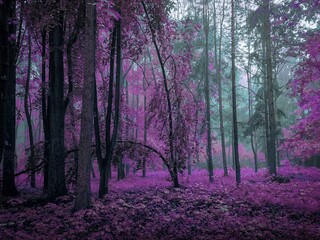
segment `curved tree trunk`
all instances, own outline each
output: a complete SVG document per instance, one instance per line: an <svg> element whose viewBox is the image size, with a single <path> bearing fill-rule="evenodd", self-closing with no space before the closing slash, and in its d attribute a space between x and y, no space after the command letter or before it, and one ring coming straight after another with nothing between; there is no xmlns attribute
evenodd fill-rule
<svg viewBox="0 0 320 240"><path fill-rule="evenodd" d="M29 103L28 105L29 97L29 90L31 74L32 62L31 63L32 49L31 34L29 31L28 40L28 60L27 75L25 88L24 103L24 110L25 112L28 129L29 137L29 142L30 154L28 157L28 167L31 169L30 176L31 177L30 182L31 187L36 187L35 170L34 172L35 166L35 159L34 144L33 129L31 117L31 107L29 111Z"/></svg>
<svg viewBox="0 0 320 240"><path fill-rule="evenodd" d="M172 171L170 171L170 172L173 182L174 187L179 187L178 176L177 162L174 156L173 133L173 121L172 106L170 96L170 92L167 81L167 77L163 61L161 57L160 49L159 48L154 34L154 30L152 27L148 12L145 4L143 0L142 3L147 19L148 23L151 33L152 37L152 41L155 47L157 55L160 65L163 78L163 82L165 90L167 105L168 111L169 133L168 142L169 140L170 158L170 162L172 165Z"/></svg>

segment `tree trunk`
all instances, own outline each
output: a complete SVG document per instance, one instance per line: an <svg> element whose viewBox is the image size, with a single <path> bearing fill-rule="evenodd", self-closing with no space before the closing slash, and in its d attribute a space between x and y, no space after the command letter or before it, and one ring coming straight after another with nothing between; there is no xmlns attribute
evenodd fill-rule
<svg viewBox="0 0 320 240"><path fill-rule="evenodd" d="M204 5L203 6L203 20L205 35L205 92L206 110L206 114L207 136L207 154L208 160L207 160L209 176L209 182L212 183L214 179L213 178L213 168L212 153L212 149L211 142L212 144L211 133L211 124L210 103L210 94L209 81L208 64L209 58L208 53L209 49L208 44L209 24L208 5L208 0L206 0Z"/></svg>
<svg viewBox="0 0 320 240"><path fill-rule="evenodd" d="M225 6L225 0L223 2L223 4L222 17L220 25L219 47L219 61L217 65L217 73L218 87L219 103L219 107L220 127L221 140L222 154L223 166L224 172L224 176L228 176L227 162L226 155L225 139L224 124L223 110L222 91L222 81L221 70L222 50L222 36L223 30L222 32L224 19L225 14L224 10Z"/></svg>
<svg viewBox="0 0 320 240"><path fill-rule="evenodd" d="M9 19L9 12L13 1L8 0L1 6L0 11L0 46L1 44L0 53L0 162L2 161L3 153L5 147L6 135L5 137L6 113L6 97L7 87L9 75L9 23L8 25Z"/></svg>
<svg viewBox="0 0 320 240"><path fill-rule="evenodd" d="M250 43L251 42L250 35L249 35L247 44L248 50L248 64L246 72L248 83L248 106L249 114L248 118L250 119L252 114L253 109L252 102L252 92L251 71L251 60L250 56L251 52ZM251 147L254 157L254 167L256 173L258 170L258 163L257 154L254 142L255 142L255 130L252 130L250 134L250 139Z"/></svg>
<svg viewBox="0 0 320 240"><path fill-rule="evenodd" d="M49 46L50 50L49 65L49 77L50 87L49 85L50 103L50 154L48 166L48 199L52 200L67 193L65 178L65 165L64 142L64 75L63 52L63 14L61 11L57 14L56 25L50 30L49 37ZM59 1L56 3L59 5Z"/></svg>
<svg viewBox="0 0 320 240"><path fill-rule="evenodd" d="M49 107L49 95L47 98L46 85L46 31L44 28L41 33L42 39L41 45L42 49L42 63L41 84L42 84L41 91L41 98L42 104L41 106L43 126L44 138L44 191L46 191L48 187L48 172L49 150L50 134L49 117L49 112L47 107L47 103Z"/></svg>
<svg viewBox="0 0 320 240"><path fill-rule="evenodd" d="M276 126L275 117L274 94L274 88L272 72L271 38L270 10L270 0L263 0L263 6L265 15L264 28L266 47L266 54L267 76L267 96L266 96L268 104L268 108L269 114L268 113L269 131L269 137L268 156L269 170L270 174L276 174Z"/></svg>
<svg viewBox="0 0 320 240"><path fill-rule="evenodd" d="M163 82L165 90L167 105L169 128L169 137L168 137L170 156L170 162L172 165L173 170L170 173L173 180L173 183L174 187L179 187L178 176L178 172L176 159L174 158L173 129L173 119L172 106L170 96L170 91L168 86L167 79L166 71L165 69L163 60L161 56L160 50L158 46L154 32L154 30L152 27L150 18L145 4L143 0L142 2L143 7L147 18L148 23L151 33L152 41L155 47L157 55L160 65L163 78Z"/></svg>
<svg viewBox="0 0 320 240"><path fill-rule="evenodd" d="M27 75L25 88L24 101L24 110L25 112L28 129L29 137L29 144L30 154L28 157L28 167L31 169L30 174L31 180L30 178L30 183L31 187L36 187L35 170L34 172L35 166L35 159L34 144L33 129L31 117L31 107L29 111L29 103L28 105L29 97L29 90L31 74L32 62L31 63L32 51L31 32L29 32L28 35L28 58Z"/></svg>
<svg viewBox="0 0 320 240"><path fill-rule="evenodd" d="M238 186L241 181L240 170L239 154L238 149L238 134L237 117L237 113L236 92L236 71L235 58L236 54L235 49L235 13L234 0L232 0L231 5L231 32L232 62L232 70L231 74L232 80L232 101L233 129L234 149L234 157L236 173L236 182Z"/></svg>
<svg viewBox="0 0 320 240"><path fill-rule="evenodd" d="M117 54L116 61L116 75L115 96L114 106L115 110L114 123L113 132L111 138L109 152L107 152L107 155L109 159L107 168L110 173L110 177L111 175L111 163L116 143L118 136L119 125L120 119L120 107L121 87L122 65L122 53L121 49L122 37L122 28L121 19L119 19L116 23L115 28L116 26L116 50ZM121 6L119 6L119 12L121 15ZM107 183L107 191L108 189L108 181Z"/></svg>
<svg viewBox="0 0 320 240"><path fill-rule="evenodd" d="M96 80L95 78L94 98L94 126L96 153L98 164L100 176L99 183L99 195L100 197L100 192L102 185L103 187L105 183L105 179L101 179L103 178L103 171L107 172L106 171L106 167L105 162L102 155L101 146L100 132L99 121L99 113L97 99L97 91Z"/></svg>
<svg viewBox="0 0 320 240"><path fill-rule="evenodd" d="M107 180L107 174L109 174L109 160L110 162L110 167L111 165L111 160L109 156L107 155L110 153L111 129L111 117L112 111L113 95L113 91L114 69L115 50L116 42L116 28L115 26L112 32L111 50L110 57L110 72L108 96L108 104L106 117L105 130L106 155L99 164L100 177L99 190L99 197L103 197L108 192L107 185L108 184Z"/></svg>
<svg viewBox="0 0 320 240"><path fill-rule="evenodd" d="M91 151L93 122L92 118L94 111L93 107L94 105L95 67L96 36L96 0L86 0L85 37L84 56L85 54L84 67L84 87L82 103L81 122L80 142L79 149L79 160L77 174L76 192L74 209L77 210L84 209L88 209L91 205L90 172L91 174Z"/></svg>
<svg viewBox="0 0 320 240"><path fill-rule="evenodd" d="M147 110L147 100L146 83L146 79L143 80L144 99L143 103L144 103L144 130L143 134L144 138L144 144L148 143L147 142ZM143 178L146 177L146 157L143 157L142 164L142 176Z"/></svg>
<svg viewBox="0 0 320 240"><path fill-rule="evenodd" d="M16 33L16 24L9 24L8 20L16 18L16 13L15 9L16 5L16 1L11 1L7 0L0 9L0 46L1 44L0 53L0 134L1 138L0 143L0 164L3 155L3 183L2 194L8 196L14 196L18 194L17 188L16 188L14 176L15 156L15 137L16 107L15 109L16 102L15 98L16 90L16 44L15 40L9 38L10 35Z"/></svg>

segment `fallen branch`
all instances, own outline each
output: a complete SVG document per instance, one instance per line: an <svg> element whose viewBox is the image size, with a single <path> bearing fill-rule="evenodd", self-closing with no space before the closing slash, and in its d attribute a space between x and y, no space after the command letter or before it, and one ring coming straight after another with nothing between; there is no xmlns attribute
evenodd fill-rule
<svg viewBox="0 0 320 240"><path fill-rule="evenodd" d="M161 158L168 169L170 169L170 167L167 161L166 160L166 159L159 151L152 147L146 144L138 142L136 142L128 140L122 141L124 140L118 140L117 143L126 143L134 145L137 145L145 148L150 150L155 153Z"/></svg>

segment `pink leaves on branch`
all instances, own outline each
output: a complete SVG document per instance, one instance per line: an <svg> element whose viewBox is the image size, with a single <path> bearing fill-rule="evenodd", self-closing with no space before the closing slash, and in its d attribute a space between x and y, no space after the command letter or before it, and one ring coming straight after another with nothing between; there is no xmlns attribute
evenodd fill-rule
<svg viewBox="0 0 320 240"><path fill-rule="evenodd" d="M286 140L284 147L290 151L292 157L300 157L305 159L312 156L320 154L320 87L319 83L320 79L320 34L316 34L308 39L302 49L305 54L304 58L298 65L295 71L294 78L291 84L292 91L293 96L298 97L299 114L297 123L291 128L291 135Z"/></svg>

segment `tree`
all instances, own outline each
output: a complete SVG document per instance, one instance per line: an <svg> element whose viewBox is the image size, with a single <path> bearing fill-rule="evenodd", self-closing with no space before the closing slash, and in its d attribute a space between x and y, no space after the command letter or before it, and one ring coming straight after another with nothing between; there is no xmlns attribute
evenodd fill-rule
<svg viewBox="0 0 320 240"><path fill-rule="evenodd" d="M238 186L241 180L240 171L239 155L238 144L238 132L237 111L236 90L236 70L235 59L236 55L235 46L235 11L234 0L232 0L231 3L231 45L232 49L231 50L232 68L231 72L232 88L232 109L233 135L234 157L236 173L236 182Z"/></svg>
<svg viewBox="0 0 320 240"><path fill-rule="evenodd" d="M15 20L16 14L16 1L12 0L0 3L0 46L1 44L0 53L0 164L3 157L3 184L2 193L5 195L13 196L18 194L15 183L14 174L15 152L15 132L16 112L15 103L16 75L16 38L11 36L16 34L16 24Z"/></svg>
<svg viewBox="0 0 320 240"><path fill-rule="evenodd" d="M272 62L271 35L270 12L270 0L263 0L264 20L264 32L266 51L267 78L266 85L267 85L266 89L267 95L266 93L268 116L268 133L269 137L267 140L267 149L268 151L267 156L269 167L270 174L276 174L276 132L275 111L274 86L273 77Z"/></svg>
<svg viewBox="0 0 320 240"><path fill-rule="evenodd" d="M48 188L48 167L50 153L49 155L50 146L49 148L50 138L50 115L49 107L46 105L50 106L50 98L47 94L46 87L46 55L47 31L44 29L42 29L41 34L41 61L42 59L41 68L41 102L41 108L43 125L44 143L44 190L45 192Z"/></svg>
<svg viewBox="0 0 320 240"><path fill-rule="evenodd" d="M292 90L292 96L297 97L298 104L299 108L296 113L299 117L297 121L290 129L290 131L285 131L285 139L284 148L290 152L290 158L300 158L304 160L316 156L320 154L319 148L320 134L320 100L319 102L320 94L319 82L320 76L320 70L319 66L320 58L320 33L315 33L310 36L300 48L300 52L304 53L304 57L297 66L295 70L293 80L290 86Z"/></svg>
<svg viewBox="0 0 320 240"><path fill-rule="evenodd" d="M223 110L222 89L222 77L221 73L222 69L221 70L222 58L222 42L223 26L225 15L225 0L223 1L222 10L222 18L220 24L220 28L219 26L220 32L219 41L217 41L216 34L217 30L216 15L216 2L214 2L214 25L215 27L214 32L215 56L216 76L218 84L219 109L220 131L221 138L222 158L223 162L224 176L228 176L227 162L226 155L225 139L224 122Z"/></svg>
<svg viewBox="0 0 320 240"><path fill-rule="evenodd" d="M49 104L50 114L50 153L48 165L48 199L52 200L67 193L65 178L65 164L64 141L64 72L63 49L63 13L60 9L60 1L56 1L55 6L58 10L55 14L55 19L54 26L50 29L49 36L49 47L50 51L49 58L49 90L50 100Z"/></svg>
<svg viewBox="0 0 320 240"><path fill-rule="evenodd" d="M85 37L84 55L85 59L84 81L84 86L82 102L81 123L80 141L79 150L79 159L77 173L76 192L75 203L74 210L86 209L90 207L91 203L90 177L91 169L91 153L90 149L92 144L93 115L95 73L95 62L96 40L96 0L86 0L86 6Z"/></svg>
<svg viewBox="0 0 320 240"><path fill-rule="evenodd" d="M203 21L205 36L205 65L204 63L205 71L205 93L206 111L206 115L207 137L207 160L209 176L209 182L212 183L213 181L213 173L212 154L212 150L211 127L210 98L209 77L209 17L208 0L204 0L206 1L203 4Z"/></svg>
<svg viewBox="0 0 320 240"><path fill-rule="evenodd" d="M31 32L29 32L28 37L28 61L27 74L25 86L24 103L24 109L26 117L28 127L29 139L29 144L30 156L28 156L28 164L31 170L30 173L31 178L30 183L32 187L36 187L35 170L34 172L35 164L35 157L34 144L33 129L31 117L31 112L29 109L29 94L30 82L32 66L31 57L32 59L32 49Z"/></svg>
<svg viewBox="0 0 320 240"><path fill-rule="evenodd" d="M8 82L9 68L9 25L8 27L10 5L12 1L6 1L5 3L1 3L0 14L0 28L1 38L0 36L1 44L1 49L0 62L1 66L0 71L1 71L0 80L1 87L0 88L0 126L0 151L1 161L2 161L5 144L5 131L6 117L5 119L6 113L6 91Z"/></svg>
<svg viewBox="0 0 320 240"><path fill-rule="evenodd" d="M177 161L174 155L174 147L173 118L172 107L170 95L170 92L168 84L167 74L165 68L165 63L161 55L160 50L158 46L155 34L155 30L152 26L151 20L148 13L147 8L143 0L142 2L143 8L146 15L147 21L151 34L151 38L153 43L156 50L157 57L159 61L162 75L163 79L163 84L164 86L166 99L168 119L168 135L169 151L170 159L169 161L172 166L172 168L168 169L172 178L174 187L179 187L178 176L178 170Z"/></svg>
<svg viewBox="0 0 320 240"><path fill-rule="evenodd" d="M99 190L99 196L102 197L108 193L108 185L109 177L111 177L111 164L118 135L120 112L120 99L121 77L121 67L122 55L121 50L122 36L121 13L121 2L118 2L114 15L112 26L111 36L109 68L110 68L109 74L109 84L107 101L108 103L105 119L105 156L102 155L99 121L98 97L97 94L97 84L95 84L94 113L95 138L96 144L96 151L98 162L100 175ZM116 82L114 91L114 72L116 72ZM114 119L112 116L113 106L114 108ZM115 70L115 60L116 62L116 71ZM115 99L113 101L113 95ZM111 127L113 122L113 128Z"/></svg>

